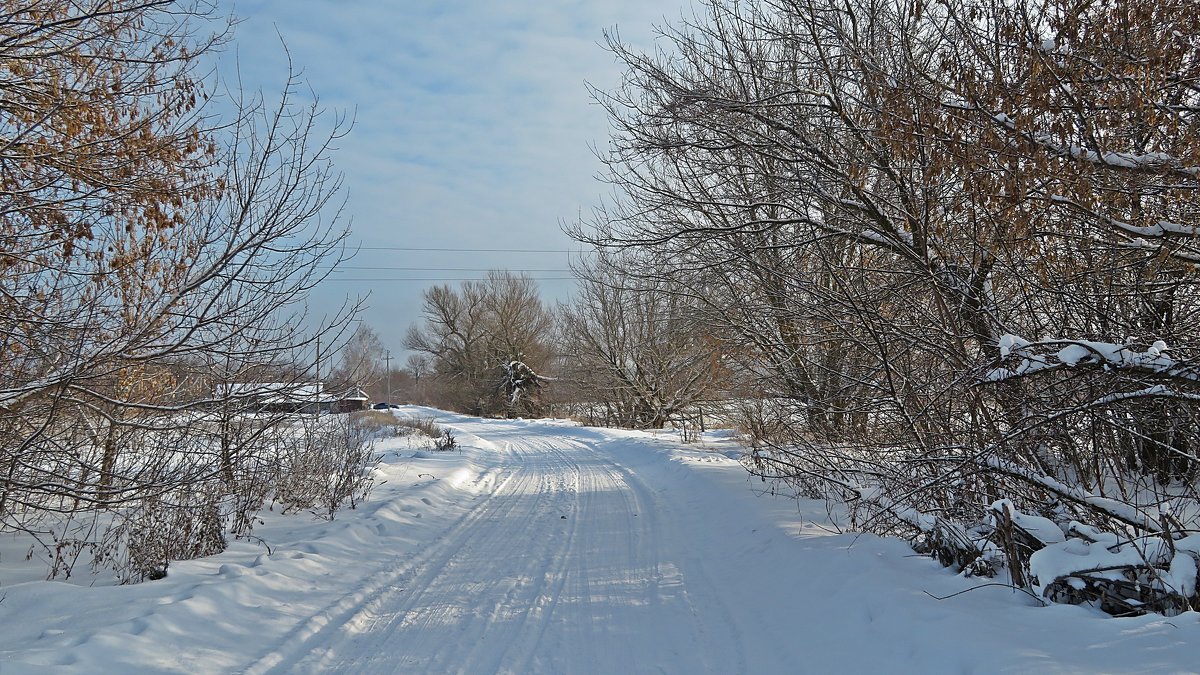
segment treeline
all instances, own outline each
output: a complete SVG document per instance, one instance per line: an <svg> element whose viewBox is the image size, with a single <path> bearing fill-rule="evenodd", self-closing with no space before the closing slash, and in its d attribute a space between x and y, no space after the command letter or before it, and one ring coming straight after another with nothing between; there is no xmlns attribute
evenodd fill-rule
<svg viewBox="0 0 1200 675"><path fill-rule="evenodd" d="M423 293L423 320L409 330L404 346L416 352L407 362L403 398L482 416L572 415L589 423L643 429L658 428L678 420L698 402L719 395L718 376L722 371L716 343L697 316L695 304L668 290L667 285L638 279L612 266L609 258L599 254L575 270L580 279L575 300L553 308L542 302L535 282L529 276L494 270L482 280L432 287Z"/></svg>
<svg viewBox="0 0 1200 675"><path fill-rule="evenodd" d="M31 555L45 560L52 576L68 576L77 563L113 568L123 581L161 574L168 561L221 550L227 533L247 535L266 499L328 515L367 486L357 468L367 462L359 432L247 413L266 392L248 392L245 382L289 383L304 376L319 340L332 347L355 306L325 319L304 316L307 293L340 258L346 231L337 220L339 177L329 164L329 145L345 128L294 97L298 82L289 80L274 103L245 91L225 94L212 76L212 55L230 39L230 26L207 0L172 2L32 0L0 9L0 369L0 531L33 535Z"/></svg>
<svg viewBox="0 0 1200 675"><path fill-rule="evenodd" d="M608 45L627 70L619 90L595 92L616 128L603 161L619 197L572 233L606 254L599 284L588 283L567 331L581 343L651 332L692 355L668 370L687 383L687 365L718 354L723 388L739 392L754 439L752 472L791 483L805 495L834 497L849 507L851 527L904 536L966 572L993 573L1004 568L1018 586L1101 603L1112 612L1196 605L1195 574L1169 575L1197 556L1200 455L1197 266L1200 250L1200 14L1191 0L951 0L904 2L861 0L707 0L692 19L663 27L656 52L643 54L612 37ZM1039 551L1068 537L1125 558L1087 558L1081 571L1031 566ZM615 382L629 383L621 356L593 345L585 359L601 364ZM674 332L675 318L699 330ZM655 414L630 410L631 422Z"/></svg>

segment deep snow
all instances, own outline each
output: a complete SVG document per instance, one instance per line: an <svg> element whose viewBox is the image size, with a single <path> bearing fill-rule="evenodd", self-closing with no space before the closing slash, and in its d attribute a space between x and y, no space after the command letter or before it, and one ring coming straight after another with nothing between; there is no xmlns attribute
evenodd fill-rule
<svg viewBox="0 0 1200 675"><path fill-rule="evenodd" d="M84 586L27 580L30 568L10 559L0 560L0 673L248 672L445 673L783 673L1200 672L1198 615L1114 619L1080 607L1042 606L1002 586L957 577L898 541L834 533L824 503L772 497L731 458L733 442L718 434L684 447L675 435L592 429L558 421L492 421L409 407L398 414L433 415L456 431L462 452L430 453L403 439L387 440L379 485L369 502L331 522L275 516L254 532L268 544L238 542L216 557L173 564L167 579L133 586Z"/></svg>

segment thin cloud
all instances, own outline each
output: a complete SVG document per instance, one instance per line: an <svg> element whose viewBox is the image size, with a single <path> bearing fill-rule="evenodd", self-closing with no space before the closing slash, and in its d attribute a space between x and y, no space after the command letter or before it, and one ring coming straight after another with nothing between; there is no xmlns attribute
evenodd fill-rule
<svg viewBox="0 0 1200 675"><path fill-rule="evenodd" d="M429 246L479 248L499 242L557 248L572 247L558 225L599 202L608 189L594 180L598 167L589 146L605 141L609 128L602 111L589 100L584 81L615 87L621 74L612 56L599 47L604 30L619 25L622 35L649 46L652 25L682 12L685 0L598 2L387 2L383 0L296 3L289 0L238 2L231 10L245 21L237 28L236 43L243 80L269 90L287 76L287 62L276 31L286 43L293 62L327 108L354 112L355 129L340 145L334 161L345 174L348 199L346 214L353 218L355 239L366 243L419 242ZM396 351L406 326L419 318L419 285L407 284L392 288L376 286L366 318ZM469 253L473 267L529 267L530 258ZM384 262L453 266L454 261L415 254L400 261L394 252ZM315 301L332 304L353 289L335 285L320 291ZM355 264L376 264L381 253L364 252ZM569 285L557 282L546 294L562 297Z"/></svg>

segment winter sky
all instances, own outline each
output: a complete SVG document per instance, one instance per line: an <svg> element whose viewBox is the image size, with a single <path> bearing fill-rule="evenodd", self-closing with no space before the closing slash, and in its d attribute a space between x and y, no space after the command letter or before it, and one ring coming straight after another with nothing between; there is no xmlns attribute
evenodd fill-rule
<svg viewBox="0 0 1200 675"><path fill-rule="evenodd" d="M654 24L678 20L689 0L405 0L236 0L226 8L242 20L220 67L227 82L235 58L244 84L269 91L287 77L287 56L329 112L347 111L355 119L352 134L339 142L334 161L345 177L346 216L352 220L351 244L362 247L358 255L314 296L313 310L326 312L346 296L371 291L363 319L376 329L394 355L401 354L404 331L419 318L419 295L430 279L454 280L481 276L489 268L535 270L547 299L564 299L572 287L567 269L575 244L560 232L560 224L587 213L609 190L594 178L600 168L591 147L605 145L609 126L601 109L592 102L585 83L611 90L619 81L622 71L602 45L605 31L616 27L625 41L652 48ZM469 249L534 249L554 252L504 253ZM380 247L451 249L443 251L388 250Z"/></svg>

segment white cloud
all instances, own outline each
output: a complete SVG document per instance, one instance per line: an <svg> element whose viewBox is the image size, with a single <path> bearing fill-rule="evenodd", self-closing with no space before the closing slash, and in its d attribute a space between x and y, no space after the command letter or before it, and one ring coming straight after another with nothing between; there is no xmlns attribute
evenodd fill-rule
<svg viewBox="0 0 1200 675"><path fill-rule="evenodd" d="M388 2L384 0L256 0L237 3L231 10L244 20L235 37L244 82L270 90L287 76L286 61L275 30L283 36L293 61L326 107L355 111L355 131L340 143L334 162L346 174L347 215L353 218L355 238L367 245L473 248L571 248L571 242L559 230L560 220L571 220L597 203L608 188L592 179L600 168L588 146L605 142L609 127L602 111L590 101L584 81L611 88L619 81L620 69L601 45L604 30L618 25L623 38L648 46L654 24L679 15L687 0L554 1L494 2L467 0ZM438 271L437 267L565 267L566 256L410 253L363 251L354 265L429 266L429 273L360 273L353 276L462 276ZM421 284L365 283L376 290L365 319L383 333L389 346L398 351L406 325L418 319ZM338 282L319 292L317 302L332 304L355 284ZM568 284L547 284L548 295L563 296Z"/></svg>

